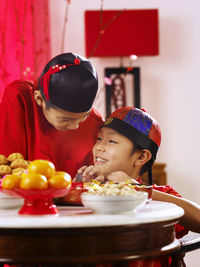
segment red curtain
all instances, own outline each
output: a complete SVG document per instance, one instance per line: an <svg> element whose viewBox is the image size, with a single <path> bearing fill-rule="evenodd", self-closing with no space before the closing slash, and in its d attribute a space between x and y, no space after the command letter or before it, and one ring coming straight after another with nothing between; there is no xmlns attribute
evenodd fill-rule
<svg viewBox="0 0 200 267"><path fill-rule="evenodd" d="M33 80L37 78L48 60L50 59L50 49L49 26L49 21L48 0L1 0L0 3L0 101L5 87L11 82L16 79L24 79Z"/></svg>

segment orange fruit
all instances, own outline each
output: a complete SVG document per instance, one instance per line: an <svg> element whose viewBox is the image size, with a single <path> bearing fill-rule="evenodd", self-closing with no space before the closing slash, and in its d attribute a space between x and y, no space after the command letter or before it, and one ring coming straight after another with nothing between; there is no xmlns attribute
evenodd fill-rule
<svg viewBox="0 0 200 267"><path fill-rule="evenodd" d="M36 160L35 160L30 163L28 167L28 172L31 173L39 173L45 176L46 176L47 179L51 176L55 174L55 167L53 163L47 160L43 160L40 159Z"/></svg>
<svg viewBox="0 0 200 267"><path fill-rule="evenodd" d="M37 173L31 173L27 174L23 174L20 185L20 188L25 189L38 189L42 190L43 189L47 189L48 187L48 183L47 179L44 175Z"/></svg>
<svg viewBox="0 0 200 267"><path fill-rule="evenodd" d="M18 188L20 187L21 177L19 175L15 175L11 174L12 175L6 175L2 180L2 188L5 189L11 189Z"/></svg>
<svg viewBox="0 0 200 267"><path fill-rule="evenodd" d="M56 175L51 176L48 180L48 184L49 188L54 188L58 189L67 188L70 186L71 186L71 177L68 173L59 171L54 174Z"/></svg>

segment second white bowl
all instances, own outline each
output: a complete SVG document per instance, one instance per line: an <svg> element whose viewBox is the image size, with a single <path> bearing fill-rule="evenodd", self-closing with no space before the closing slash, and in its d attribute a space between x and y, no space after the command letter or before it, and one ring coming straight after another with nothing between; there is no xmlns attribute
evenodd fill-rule
<svg viewBox="0 0 200 267"><path fill-rule="evenodd" d="M0 209L8 209L17 208L23 205L24 201L24 199L19 197L18 199L18 197L10 196L4 193L0 192Z"/></svg>

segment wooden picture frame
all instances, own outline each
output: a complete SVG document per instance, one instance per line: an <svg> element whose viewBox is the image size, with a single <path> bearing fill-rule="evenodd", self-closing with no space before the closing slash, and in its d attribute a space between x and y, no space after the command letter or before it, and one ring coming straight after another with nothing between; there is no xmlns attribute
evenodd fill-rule
<svg viewBox="0 0 200 267"><path fill-rule="evenodd" d="M127 101L126 102L126 106L130 106L140 108L140 67L128 68L120 67L122 68L105 68L105 77L111 79L112 82L116 76L121 77L122 77L124 84L125 88L125 92ZM113 102L112 100L113 96L113 88L112 84L110 84L106 83L105 87L106 91L105 93L106 103L106 117L108 117L116 108L117 107L112 104Z"/></svg>

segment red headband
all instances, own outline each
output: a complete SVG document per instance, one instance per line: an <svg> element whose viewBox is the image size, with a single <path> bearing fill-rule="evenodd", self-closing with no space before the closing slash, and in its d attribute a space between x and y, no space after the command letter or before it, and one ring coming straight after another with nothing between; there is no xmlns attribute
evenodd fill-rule
<svg viewBox="0 0 200 267"><path fill-rule="evenodd" d="M48 71L41 77L41 81L39 82L42 84L43 92L44 96L45 94L46 100L50 100L49 93L49 83L51 75L60 71L67 68L68 67L74 65L79 65L81 61L79 60L81 59L75 58L74 63L70 64L62 65L57 65L50 67Z"/></svg>

